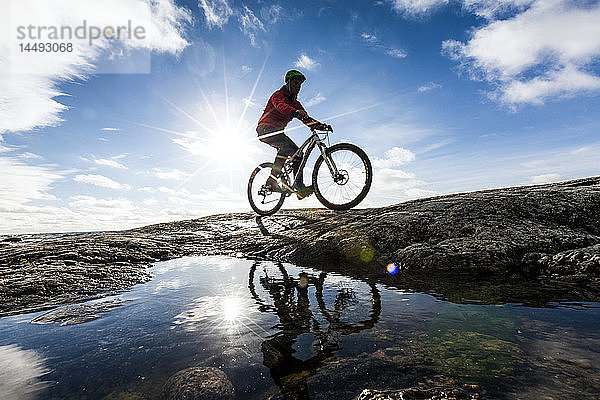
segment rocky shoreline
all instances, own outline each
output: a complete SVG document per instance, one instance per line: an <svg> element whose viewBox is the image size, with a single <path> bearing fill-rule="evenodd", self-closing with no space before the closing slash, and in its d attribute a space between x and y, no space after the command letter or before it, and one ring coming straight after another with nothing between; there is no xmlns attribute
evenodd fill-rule
<svg viewBox="0 0 600 400"><path fill-rule="evenodd" d="M541 304L562 300L598 301L600 297L600 176L555 184L499 189L421 199L387 207L339 212L320 209L282 211L274 216L260 218L251 213L222 214L192 220L153 225L127 231L69 234L37 240L32 235L6 237L0 241L0 316L28 312L100 297L130 288L152 278L147 270L154 262L192 255L224 255L287 262L369 278L385 284L417 291L430 292L454 301L476 300L489 303L514 302ZM390 275L385 267L393 262L399 268L398 274Z"/></svg>

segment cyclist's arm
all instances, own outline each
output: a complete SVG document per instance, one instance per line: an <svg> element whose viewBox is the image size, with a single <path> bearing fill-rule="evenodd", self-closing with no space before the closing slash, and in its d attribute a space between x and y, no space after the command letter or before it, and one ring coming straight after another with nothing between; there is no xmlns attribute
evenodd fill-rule
<svg viewBox="0 0 600 400"><path fill-rule="evenodd" d="M280 114L284 115L288 115L293 119L296 115L297 108L289 104L289 100L286 100L287 95L280 91L273 93L271 98L271 102L274 107Z"/></svg>
<svg viewBox="0 0 600 400"><path fill-rule="evenodd" d="M297 108L296 111L291 114L292 116L297 118L310 128L317 124L320 124L320 122L309 116L305 109L304 108L299 101L295 101L294 104Z"/></svg>

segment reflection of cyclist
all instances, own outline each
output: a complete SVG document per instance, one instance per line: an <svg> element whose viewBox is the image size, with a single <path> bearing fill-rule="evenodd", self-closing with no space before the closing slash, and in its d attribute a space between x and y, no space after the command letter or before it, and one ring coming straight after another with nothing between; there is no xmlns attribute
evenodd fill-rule
<svg viewBox="0 0 600 400"><path fill-rule="evenodd" d="M282 192L282 189L277 186L277 179L280 174L284 163L287 157L291 156L298 150L298 146L284 133L284 129L293 118L299 118L305 125L321 130L331 129L328 125L322 124L308 115L301 103L297 100L297 96L306 77L298 70L289 70L285 76L285 85L271 95L262 116L258 122L257 131L260 140L274 147L278 150L272 169L271 174L266 183L272 191ZM312 186L306 187L303 182L303 172L299 170L302 157L298 157L293 164L294 175L300 174L295 187L292 188L300 199L312 194L313 190Z"/></svg>
<svg viewBox="0 0 600 400"><path fill-rule="evenodd" d="M364 282L370 287L372 298L371 311L365 320L349 322L342 321L342 313L353 304L347 300L352 297L351 289L338 288L332 308L328 309L325 303L324 288L327 275L324 271L315 277L301 271L297 280L288 275L282 264L276 264L282 277L275 277L265 270L264 275L258 277L258 281L272 300L273 306L266 303L260 298L254 285L256 271L260 263L254 263L249 271L249 287L251 295L258 303L262 312L275 313L279 318L281 330L262 342L263 364L269 368L271 377L279 387L285 400L309 400L308 378L335 356L335 352L340 349L338 334L348 335L372 328L377 322L381 313L381 301L379 291L373 282ZM303 360L298 358L294 346L299 336L311 332L319 346L312 349L316 352L312 357ZM309 286L313 287L318 307L314 309L310 307ZM327 323L322 327L323 321L314 314L317 310Z"/></svg>

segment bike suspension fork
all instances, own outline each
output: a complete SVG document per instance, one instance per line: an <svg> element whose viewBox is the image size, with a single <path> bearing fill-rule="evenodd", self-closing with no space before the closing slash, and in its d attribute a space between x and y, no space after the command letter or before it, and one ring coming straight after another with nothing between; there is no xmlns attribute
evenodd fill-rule
<svg viewBox="0 0 600 400"><path fill-rule="evenodd" d="M332 177L336 177L338 175L338 171L337 167L331 158L327 153L327 148L324 144L319 142L318 145L319 149L324 160L332 176Z"/></svg>

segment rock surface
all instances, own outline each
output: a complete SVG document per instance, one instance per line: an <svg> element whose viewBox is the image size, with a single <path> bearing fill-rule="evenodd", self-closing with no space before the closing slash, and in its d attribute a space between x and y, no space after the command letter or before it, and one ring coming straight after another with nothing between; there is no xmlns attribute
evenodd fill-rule
<svg viewBox="0 0 600 400"><path fill-rule="evenodd" d="M68 305L45 313L33 319L31 322L37 324L60 323L62 326L79 324L95 320L100 318L100 314L108 312L112 309L121 306L123 302L118 300L108 300L97 303L89 304L80 304Z"/></svg>
<svg viewBox="0 0 600 400"><path fill-rule="evenodd" d="M37 240L31 234L23 240L12 238L0 246L0 316L53 307L114 293L151 279L146 267L158 261L189 255L226 255L289 262L363 277L368 276L380 282L408 289L435 293L454 301L477 300L490 303L511 301L544 303L560 299L585 300L600 300L600 176L562 183L492 190L421 199L387 207L339 212L321 209L283 211L273 216L260 218L250 213L224 214L192 220L153 225L128 231L72 234ZM398 274L391 276L385 269L392 262L400 268Z"/></svg>
<svg viewBox="0 0 600 400"><path fill-rule="evenodd" d="M169 378L163 388L163 398L166 400L194 400L198 399L211 400L231 400L235 399L233 386L224 372L217 368L211 367L192 367L178 372Z"/></svg>
<svg viewBox="0 0 600 400"><path fill-rule="evenodd" d="M456 388L439 388L425 389L411 388L409 389L398 390L390 391L392 390L381 391L365 389L356 399L357 400L427 400L440 400L444 399L451 400L458 400L479 399L483 398L477 393L472 390L468 390Z"/></svg>

